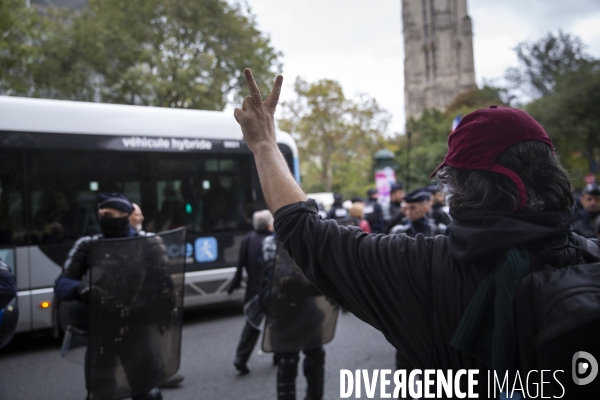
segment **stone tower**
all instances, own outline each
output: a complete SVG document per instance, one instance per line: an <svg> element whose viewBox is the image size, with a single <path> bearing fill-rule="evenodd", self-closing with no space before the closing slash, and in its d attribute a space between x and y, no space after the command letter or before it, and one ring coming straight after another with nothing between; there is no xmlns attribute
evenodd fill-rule
<svg viewBox="0 0 600 400"><path fill-rule="evenodd" d="M402 0L402 11L405 57L404 66L405 88L405 104L406 118L420 116L424 109L429 108L445 109L459 93L476 87L475 80L471 20L467 13L467 0Z"/></svg>

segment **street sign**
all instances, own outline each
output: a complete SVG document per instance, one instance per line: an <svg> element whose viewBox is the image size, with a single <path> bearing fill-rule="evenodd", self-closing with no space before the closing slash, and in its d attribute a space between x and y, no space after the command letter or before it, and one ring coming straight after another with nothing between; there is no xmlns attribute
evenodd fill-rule
<svg viewBox="0 0 600 400"><path fill-rule="evenodd" d="M202 263L207 262L211 262L215 261L218 257L218 243L216 238L212 237L202 237L195 240L195 258L197 262Z"/></svg>

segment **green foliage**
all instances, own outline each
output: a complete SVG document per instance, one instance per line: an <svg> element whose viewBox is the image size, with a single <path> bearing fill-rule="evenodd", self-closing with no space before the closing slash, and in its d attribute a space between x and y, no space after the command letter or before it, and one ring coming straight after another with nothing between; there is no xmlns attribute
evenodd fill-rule
<svg viewBox="0 0 600 400"><path fill-rule="evenodd" d="M584 64L590 58L584 52L584 45L580 38L559 31L557 36L549 33L538 41L532 42L525 41L518 44L515 48L520 66L507 69L505 77L516 88L523 90L537 97L549 95L554 92L557 77L570 71L576 70Z"/></svg>
<svg viewBox="0 0 600 400"><path fill-rule="evenodd" d="M400 169L397 173L397 180L404 182L405 189L411 190L431 184L432 180L430 175L444 159L447 151L447 141L439 141L431 143L412 146L410 154L410 171L407 166L408 158L408 152L405 146L397 154L396 160L400 163Z"/></svg>
<svg viewBox="0 0 600 400"><path fill-rule="evenodd" d="M540 122L552 139L563 164L573 172L574 184L577 188L583 186L583 175L594 168L592 164L600 159L600 114L597 109L600 102L600 62L596 61L585 63L577 69L557 76L554 92L534 101L527 105L526 109L534 118ZM583 161L587 159L587 166Z"/></svg>
<svg viewBox="0 0 600 400"><path fill-rule="evenodd" d="M476 88L459 94L451 104L447 107L446 112L448 114L457 114L464 115L474 110L485 108L491 105L505 106L509 106L511 98L506 89L497 87L493 87L485 84L482 89Z"/></svg>
<svg viewBox="0 0 600 400"><path fill-rule="evenodd" d="M446 113L436 109L426 109L419 119L410 118L407 124L407 130L413 133L414 144L429 144L441 141L446 141L451 128L452 122L454 115L449 113Z"/></svg>
<svg viewBox="0 0 600 400"><path fill-rule="evenodd" d="M21 21L28 36L22 43L30 43L33 48L29 59L35 60L19 70L23 83L18 84L5 78L7 69L2 65L0 87L11 94L89 101L99 98L102 102L220 110L230 101L239 102L246 85L242 70L250 65L257 80L271 82L280 68L279 53L271 47L270 42L258 29L251 13L238 4L232 5L223 0L89 0L85 9L79 14L51 10L49 17L42 17L23 7L19 11L7 6L10 15L4 19ZM17 50L10 49L4 53L9 60L19 59ZM0 0L17 4L18 0Z"/></svg>
<svg viewBox="0 0 600 400"><path fill-rule="evenodd" d="M35 60L39 57L40 49L34 44L39 42L40 18L32 9L26 6L25 0L0 0L0 91L9 94L27 94L29 90L31 80L27 71L34 66Z"/></svg>
<svg viewBox="0 0 600 400"><path fill-rule="evenodd" d="M458 95L445 112L435 109L426 109L418 119L410 118L407 122L407 132L411 133L410 145L411 149L409 154L409 142L408 135L404 135L398 142L399 146L395 153L397 162L400 168L397 172L397 179L403 182L410 190L428 185L432 180L429 176L443 160L446 154L448 136L451 130L453 119L458 115L465 115L475 110L487 107L491 104L506 105L506 93L504 89L488 86L473 89Z"/></svg>
<svg viewBox="0 0 600 400"><path fill-rule="evenodd" d="M332 191L340 192L346 196L365 193L368 188L373 186L372 156L383 144L389 118L388 112L380 108L376 100L362 94L353 99L346 98L339 82L326 79L313 83L297 78L293 87L297 96L295 101L283 103L283 118L278 121L280 129L291 132L297 141L300 151L301 168L304 188L307 192Z"/></svg>

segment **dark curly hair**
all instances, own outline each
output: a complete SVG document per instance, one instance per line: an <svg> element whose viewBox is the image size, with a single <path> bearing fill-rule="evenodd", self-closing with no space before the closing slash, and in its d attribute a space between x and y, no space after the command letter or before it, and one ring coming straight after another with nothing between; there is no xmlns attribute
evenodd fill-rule
<svg viewBox="0 0 600 400"><path fill-rule="evenodd" d="M522 210L528 212L553 211L562 211L574 205L573 188L566 172L560 164L556 156L547 144L537 141L525 141L510 147L498 157L497 163L515 172L521 179L525 185L527 196L526 207ZM451 210L455 211L466 210L484 210L509 212L517 208L520 203L520 197L516 185L505 175L488 171L462 169L446 166L437 173L439 185L444 188L448 197L448 204Z"/></svg>

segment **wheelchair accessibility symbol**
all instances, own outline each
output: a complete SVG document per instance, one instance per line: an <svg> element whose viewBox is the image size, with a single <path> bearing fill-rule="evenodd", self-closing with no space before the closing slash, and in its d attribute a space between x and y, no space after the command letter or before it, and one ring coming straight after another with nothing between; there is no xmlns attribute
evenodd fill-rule
<svg viewBox="0 0 600 400"><path fill-rule="evenodd" d="M216 260L218 256L218 246L216 238L212 237L204 237L196 239L194 246L195 260L200 263L207 262L211 262Z"/></svg>

